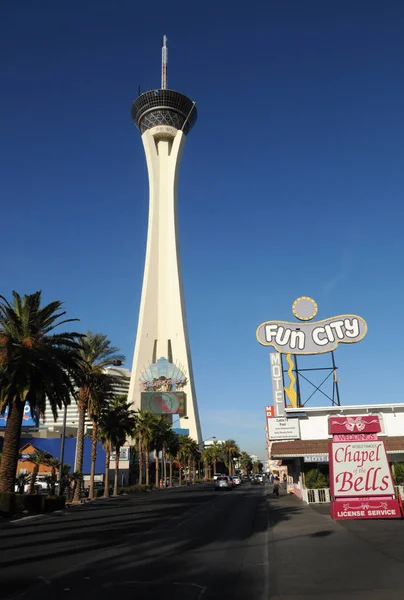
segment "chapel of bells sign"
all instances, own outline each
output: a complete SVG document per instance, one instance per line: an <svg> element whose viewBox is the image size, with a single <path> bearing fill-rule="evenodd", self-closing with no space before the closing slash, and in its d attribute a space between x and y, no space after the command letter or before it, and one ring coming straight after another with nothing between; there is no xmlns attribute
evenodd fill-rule
<svg viewBox="0 0 404 600"><path fill-rule="evenodd" d="M284 354L305 354L310 355L330 352L336 349L339 343L356 343L363 339L367 332L367 323L362 317L350 314L341 315L318 321L311 321L317 313L318 309L316 302L308 297L299 297L293 304L292 309L295 316L302 322L268 321L261 324L257 329L256 334L258 342L265 346L273 346L277 352Z"/></svg>

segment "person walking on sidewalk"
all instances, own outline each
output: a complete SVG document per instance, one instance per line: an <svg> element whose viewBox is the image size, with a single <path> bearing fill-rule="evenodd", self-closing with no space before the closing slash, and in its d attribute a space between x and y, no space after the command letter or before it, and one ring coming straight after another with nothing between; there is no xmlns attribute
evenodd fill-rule
<svg viewBox="0 0 404 600"><path fill-rule="evenodd" d="M273 494L279 497L280 480L278 476L275 476L273 483Z"/></svg>

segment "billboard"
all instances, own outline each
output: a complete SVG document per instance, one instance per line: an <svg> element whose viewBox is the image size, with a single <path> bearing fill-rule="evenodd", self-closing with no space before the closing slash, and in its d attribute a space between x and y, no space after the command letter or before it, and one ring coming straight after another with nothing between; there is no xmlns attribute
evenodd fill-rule
<svg viewBox="0 0 404 600"><path fill-rule="evenodd" d="M352 497L394 495L394 488L383 440L365 441L350 443L343 442L331 444L331 487L336 497Z"/></svg>
<svg viewBox="0 0 404 600"><path fill-rule="evenodd" d="M273 400L275 409L275 416L280 417L285 416L284 390L282 364L281 357L280 353L271 353L270 356L271 378L272 380Z"/></svg>
<svg viewBox="0 0 404 600"><path fill-rule="evenodd" d="M317 313L318 307L316 302L311 298L304 296L295 300L292 307L293 314L302 322L298 323L283 321L268 321L261 324L256 331L256 336L259 343L265 346L272 346L277 352L282 354L309 355L327 353L336 349L340 343L356 343L363 339L367 332L367 323L362 317L351 314L340 315L319 321L310 322Z"/></svg>
<svg viewBox="0 0 404 600"><path fill-rule="evenodd" d="M395 490L384 444L377 436L381 429L379 417L372 415L359 415L350 417L329 417L329 430L333 435L333 440L329 442L330 478L331 514L332 519L400 518L401 514L399 502L394 498Z"/></svg>
<svg viewBox="0 0 404 600"><path fill-rule="evenodd" d="M165 392L160 391L156 392L141 392L141 410L146 410L156 414L175 414L183 416L186 415L186 394L183 392Z"/></svg>
<svg viewBox="0 0 404 600"><path fill-rule="evenodd" d="M268 436L270 440L294 440L300 438L300 424L298 419L289 419L284 417L282 418L274 418L268 419L267 423L268 431Z"/></svg>
<svg viewBox="0 0 404 600"><path fill-rule="evenodd" d="M30 406L27 401L24 407L24 412L22 422L22 428L27 428L38 427L38 420L31 412ZM7 407L4 414L0 414L0 429L6 427L9 409Z"/></svg>
<svg viewBox="0 0 404 600"><path fill-rule="evenodd" d="M274 347L276 351L285 354L318 354L325 353L335 350L340 343L353 343L358 342L364 338L367 332L367 325L364 319L356 315L346 315L332 317L321 321L307 323L298 323L282 321L269 321L260 325L257 330L257 339L261 345Z"/></svg>

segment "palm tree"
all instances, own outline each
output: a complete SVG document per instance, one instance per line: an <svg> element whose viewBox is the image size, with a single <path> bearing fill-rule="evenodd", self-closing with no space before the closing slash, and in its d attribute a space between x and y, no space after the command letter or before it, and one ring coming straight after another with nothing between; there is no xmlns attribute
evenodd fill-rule
<svg viewBox="0 0 404 600"><path fill-rule="evenodd" d="M139 460L139 483L142 484L143 480L142 468L143 462L143 455L145 455L146 469L145 468L146 474L145 482L147 486L149 485L150 467L149 462L150 446L152 443L155 431L156 415L148 411L138 411L136 428L134 436L138 446Z"/></svg>
<svg viewBox="0 0 404 600"><path fill-rule="evenodd" d="M75 493L77 488L81 489L81 484L83 480L83 474L82 472L78 472L74 471L69 477L69 483L73 483L72 498L74 499L76 494Z"/></svg>
<svg viewBox="0 0 404 600"><path fill-rule="evenodd" d="M34 495L36 482L39 471L40 466L52 466L52 473L54 469L54 460L59 465L58 459L55 459L51 454L36 448L35 453L31 454L27 460L33 464L34 466L31 476L29 492L32 496L33 493ZM56 475L55 477L55 484L56 482Z"/></svg>
<svg viewBox="0 0 404 600"><path fill-rule="evenodd" d="M88 405L88 413L92 423L92 441L91 466L89 488L89 497L91 500L94 496L94 488L95 466L97 454L98 430L98 421L102 410L105 409L114 396L114 386L119 383L123 383L127 378L112 369L108 369L108 372L99 374L98 381L94 387L93 393L90 395ZM122 363L119 359L115 361L116 366Z"/></svg>
<svg viewBox="0 0 404 600"><path fill-rule="evenodd" d="M222 448L222 444L216 441L209 447L210 449L211 458L213 465L213 472L216 473L217 471L217 462L221 459L223 451Z"/></svg>
<svg viewBox="0 0 404 600"><path fill-rule="evenodd" d="M0 469L0 492L13 492L20 445L21 427L25 404L28 402L34 415L39 417L44 415L47 399L52 410L55 420L62 406L70 404L71 398L75 396L75 386L81 365L80 348L80 334L74 332L66 333L55 333L55 328L78 319L63 319L65 312L60 301L55 301L41 307L41 291L21 297L17 292L13 291L13 300L11 304L4 296L0 296L0 411L3 415L8 408L8 414L4 437L3 454Z"/></svg>
<svg viewBox="0 0 404 600"><path fill-rule="evenodd" d="M18 494L23 494L25 489L25 486L29 484L31 479L31 475L27 473L19 473L16 478L15 482L18 489Z"/></svg>
<svg viewBox="0 0 404 600"><path fill-rule="evenodd" d="M119 381L119 376L115 373L106 373L104 369L121 364L124 360L124 356L117 354L120 349L112 346L106 335L100 333L94 334L89 331L83 336L80 353L82 358L77 405L79 416L77 434L77 447L75 467L75 471L81 472L83 467L83 460L85 429L85 417L88 410L93 418L92 455L96 455L97 425L94 427L100 411L100 390L112 392L113 385ZM75 494L75 500L79 500L80 492L80 487L76 485Z"/></svg>
<svg viewBox="0 0 404 600"><path fill-rule="evenodd" d="M233 473L233 459L241 453L237 444L234 440L230 439L224 442L222 446L223 448L223 458L225 463L228 468L230 477Z"/></svg>
<svg viewBox="0 0 404 600"><path fill-rule="evenodd" d="M131 409L126 396L115 396L101 416L100 421L100 429L105 440L109 442L109 449L115 451L115 466L114 489L113 494L118 496L118 486L119 464L120 449L124 444L128 437L133 437L136 426L136 413ZM108 478L104 487L104 494L108 484Z"/></svg>
<svg viewBox="0 0 404 600"><path fill-rule="evenodd" d="M195 440L192 440L192 442L189 447L190 455L189 461L190 473L191 473L193 482L195 483L196 475L196 465L197 461L199 462L201 457L201 453L200 448L198 444Z"/></svg>
<svg viewBox="0 0 404 600"><path fill-rule="evenodd" d="M62 470L61 485L59 491L58 489L58 493L61 497L63 495L65 490L69 483L69 473L71 466L72 465L66 464L64 463L61 467L59 466Z"/></svg>
<svg viewBox="0 0 404 600"><path fill-rule="evenodd" d="M249 454L243 451L240 455L239 460L241 467L244 472L245 475L247 475L249 470L251 469L251 458Z"/></svg>
<svg viewBox="0 0 404 600"><path fill-rule="evenodd" d="M190 481L191 477L191 473L192 467L195 463L195 459L199 454L199 447L197 443L188 435L179 435L179 449L177 455L178 460L180 469L180 478L179 483L181 486L181 467L187 466L188 468L187 480Z"/></svg>
<svg viewBox="0 0 404 600"><path fill-rule="evenodd" d="M155 420L154 426L153 443L155 454L156 465L155 482L156 487L160 486L159 485L159 452L162 451L162 464L166 463L165 462L165 445L171 430L171 425L164 417L160 415Z"/></svg>
<svg viewBox="0 0 404 600"><path fill-rule="evenodd" d="M202 458L204 465L204 480L211 479L211 469L213 462L213 457L212 446L207 446L204 450L202 454Z"/></svg>
<svg viewBox="0 0 404 600"><path fill-rule="evenodd" d="M178 454L179 450L179 435L171 429L167 437L165 445L167 454L170 461L170 473L169 477L170 481L170 487L172 487L173 473L172 465L175 458Z"/></svg>

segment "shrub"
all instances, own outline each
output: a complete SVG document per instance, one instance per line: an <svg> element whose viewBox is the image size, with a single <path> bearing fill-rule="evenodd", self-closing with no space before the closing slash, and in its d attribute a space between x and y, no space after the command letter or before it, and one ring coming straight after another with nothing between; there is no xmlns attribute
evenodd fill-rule
<svg viewBox="0 0 404 600"><path fill-rule="evenodd" d="M404 463L399 463L397 464L393 464L392 468L394 481L396 485L404 485Z"/></svg>
<svg viewBox="0 0 404 600"><path fill-rule="evenodd" d="M0 513L5 515L10 516L14 514L16 502L16 494L13 492L4 492L0 494Z"/></svg>
<svg viewBox="0 0 404 600"><path fill-rule="evenodd" d="M44 512L51 512L64 509L65 507L65 502L66 500L64 496L51 496L53 497L48 497L44 498L44 501L43 506Z"/></svg>
<svg viewBox="0 0 404 600"><path fill-rule="evenodd" d="M99 488L95 490L95 498L99 498L104 496L104 490L103 488Z"/></svg>
<svg viewBox="0 0 404 600"><path fill-rule="evenodd" d="M24 505L24 509L30 512L38 513L42 512L42 505L44 497L40 495L30 495L28 494L23 496Z"/></svg>
<svg viewBox="0 0 404 600"><path fill-rule="evenodd" d="M25 498L23 494L16 494L15 497L15 514L22 514L25 509Z"/></svg>
<svg viewBox="0 0 404 600"><path fill-rule="evenodd" d="M306 473L305 478L305 484L307 489L313 489L328 488L329 486L326 478L320 470L316 469L311 469Z"/></svg>
<svg viewBox="0 0 404 600"><path fill-rule="evenodd" d="M147 491L147 486L143 484L138 484L136 485L120 487L119 494L125 494L143 493Z"/></svg>

